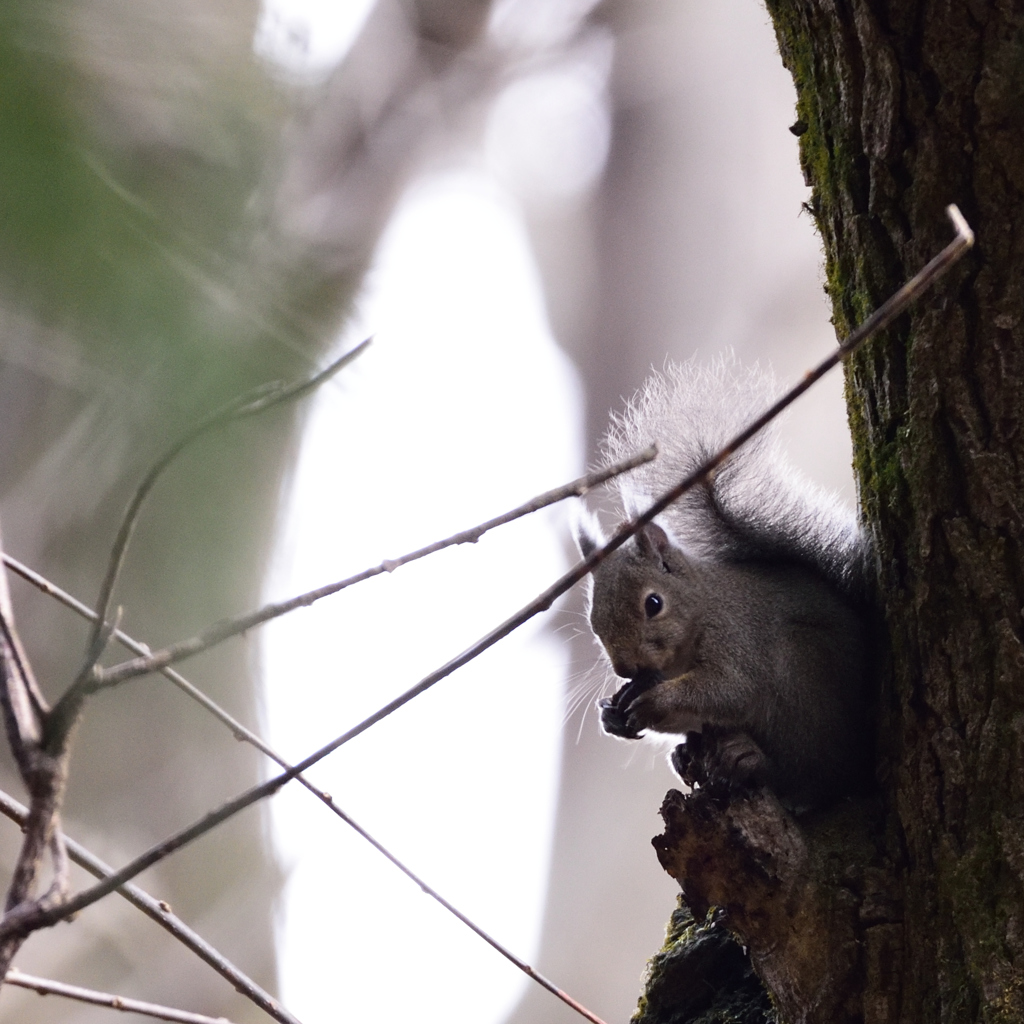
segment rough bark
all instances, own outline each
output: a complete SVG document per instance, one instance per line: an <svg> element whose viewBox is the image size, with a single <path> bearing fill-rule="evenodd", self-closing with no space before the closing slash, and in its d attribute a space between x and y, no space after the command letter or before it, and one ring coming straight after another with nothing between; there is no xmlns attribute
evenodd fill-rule
<svg viewBox="0 0 1024 1024"><path fill-rule="evenodd" d="M713 966L703 970L700 988L714 990L713 1005L743 994L748 1019L763 1024L776 1021L841 1024L890 1019L891 985L886 971L900 943L898 904L885 852L878 840L879 804L874 800L846 801L836 808L795 820L766 789L738 798L702 789L688 796L672 790L661 807L667 830L653 841L663 867L681 884L683 900L696 919L734 936L732 949L724 942L704 959L713 959ZM695 984L693 969L681 952L699 938L692 931L676 942L681 954L661 972L671 974L671 982L658 981L670 991L689 992ZM681 1004L662 999L658 1005L672 1008L670 1015L639 1013L634 1024L663 1024L667 1020L696 1023L730 1018L705 1011L680 1013ZM760 978L770 996L758 1001L750 980L736 961ZM870 991L871 1005L866 1011L865 997Z"/></svg>
<svg viewBox="0 0 1024 1024"><path fill-rule="evenodd" d="M710 904L726 907L730 927L743 941L785 1020L925 1023L1024 1020L1024 713L1021 417L1024 316L1024 8L1011 2L887 3L768 0L783 60L797 84L801 157L823 243L838 335L844 335L947 240L942 206L956 201L977 231L978 247L937 291L854 359L848 373L848 394L864 518L874 541L880 603L891 653L879 710L881 812L856 819L851 805L798 826L759 796L724 807L669 797L659 853L697 914Z"/></svg>

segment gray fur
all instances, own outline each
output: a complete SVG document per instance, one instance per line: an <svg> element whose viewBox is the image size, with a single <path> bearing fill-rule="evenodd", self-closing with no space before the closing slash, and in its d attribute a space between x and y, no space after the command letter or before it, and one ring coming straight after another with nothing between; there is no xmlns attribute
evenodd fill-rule
<svg viewBox="0 0 1024 1024"><path fill-rule="evenodd" d="M682 735L702 731L718 738L720 768L733 784L767 783L795 803L814 804L859 787L869 761L867 605L864 600L865 542L852 513L798 476L786 463L773 436L759 435L718 473L712 485L670 507L660 519L607 559L594 573L590 620L618 675L631 681L601 707L605 730L630 739L645 731ZM639 512L727 442L771 401L774 384L769 375L725 359L706 369L689 362L652 377L612 428L604 449L616 460L656 440L661 455L619 482L625 513Z"/></svg>

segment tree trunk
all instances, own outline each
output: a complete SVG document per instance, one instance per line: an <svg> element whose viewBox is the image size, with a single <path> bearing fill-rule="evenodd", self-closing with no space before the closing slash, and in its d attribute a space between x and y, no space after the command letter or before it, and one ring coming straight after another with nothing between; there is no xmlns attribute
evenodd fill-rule
<svg viewBox="0 0 1024 1024"><path fill-rule="evenodd" d="M977 233L978 246L933 293L854 358L848 370L848 394L864 518L875 547L879 601L892 658L883 678L879 712L879 804L852 805L797 824L766 796L723 808L695 798L666 800L667 833L655 843L697 917L717 905L720 919L746 945L784 1020L948 1023L1024 1021L1024 690L1021 426L1024 364L1024 7L1007 2L884 3L767 0L784 62L796 81L801 157L825 251L826 275L840 338L949 240L943 206L956 201Z"/></svg>

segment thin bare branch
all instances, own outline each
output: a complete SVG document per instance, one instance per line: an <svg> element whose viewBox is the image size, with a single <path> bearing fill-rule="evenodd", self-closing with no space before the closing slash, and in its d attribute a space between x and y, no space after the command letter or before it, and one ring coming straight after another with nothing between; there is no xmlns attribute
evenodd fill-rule
<svg viewBox="0 0 1024 1024"><path fill-rule="evenodd" d="M94 689L106 688L196 655L226 640L297 609L305 607L351 586L454 545L476 542L489 531L572 496L582 496L598 485L652 460L657 454L656 446L652 446L628 459L540 495L504 514L395 559L386 559L378 565L340 581L325 585L284 601L272 603L241 616L216 623L198 635L156 652L147 652L141 657L98 671Z"/></svg>
<svg viewBox="0 0 1024 1024"><path fill-rule="evenodd" d="M5 571L0 570L0 701L10 748L23 776L32 770L29 753L42 741L44 719L48 708L36 682L16 629Z"/></svg>
<svg viewBox="0 0 1024 1024"><path fill-rule="evenodd" d="M420 888L424 893L432 898L520 970L573 1009L593 1024L605 1024L601 1019L509 950L486 932L424 881L361 826L335 804L330 794L323 792L322 797L331 810Z"/></svg>
<svg viewBox="0 0 1024 1024"><path fill-rule="evenodd" d="M3 983L33 990L42 995L57 995L74 1000L182 1024L231 1024L225 1017L214 1018L206 1015L176 1009L117 995L97 991L29 975L12 968L7 973Z"/></svg>
<svg viewBox="0 0 1024 1024"><path fill-rule="evenodd" d="M299 382L266 384L235 399L198 422L163 455L151 469L132 498L114 544L84 662L75 680L50 712L46 712L14 631L5 577L0 595L0 639L3 674L0 696L9 738L24 781L33 797L25 837L5 903L9 939L0 944L0 973L6 970L24 935L28 935L19 924L35 912L49 911L63 899L67 884L55 862L55 882L48 893L33 904L30 899L43 850L49 846L59 855L60 843L53 847L54 819L59 811L66 779L66 749L86 697L96 689L100 675L96 666L111 637L118 631L119 613L115 622L107 622L110 600L141 507L160 475L189 444L210 430L309 393L358 356L370 344L368 339L313 377Z"/></svg>
<svg viewBox="0 0 1024 1024"><path fill-rule="evenodd" d="M281 774L245 792L141 855L103 882L72 897L62 908L45 908L17 921L0 921L0 939L13 932L48 926L87 907L125 882L258 801L277 791L280 787L471 660L550 605L675 500L706 477L833 366L847 356L875 332L894 321L926 287L955 263L973 244L973 235L957 209L951 207L948 212L957 230L957 238L876 311L842 343L838 351L813 370L730 443L653 504L645 513L622 525L602 548L596 550L521 610L463 652L359 724Z"/></svg>
<svg viewBox="0 0 1024 1024"><path fill-rule="evenodd" d="M117 893L163 928L221 975L239 992L281 1024L301 1024L271 996L174 914L166 902L158 900L131 883L118 887ZM60 833L60 837L70 859L95 877L104 878L113 873L113 869L74 840ZM28 817L28 809L0 790L0 812L19 825L23 827Z"/></svg>
<svg viewBox="0 0 1024 1024"><path fill-rule="evenodd" d="M336 804L331 794L322 790L300 773L295 778L333 812L424 891L522 971L594 1024L604 1024L599 1018L493 938L425 882ZM229 727L236 738L250 743L286 770L293 767L260 737L239 723L187 680L172 669L166 668L161 672L181 687ZM33 571L5 554L2 558L11 569L86 618L95 619L95 612ZM164 925L163 910L158 915L152 908L160 907L155 900L129 884L116 890ZM104 877L113 871L70 841L66 839L73 858L97 877ZM0 811L21 824L28 812L0 790ZM129 649L144 651L146 646L118 630L116 638ZM100 867L98 871L79 858L84 852L89 862ZM140 901L128 896L132 892L139 893L145 900ZM191 948L195 948L183 937L178 935Z"/></svg>
<svg viewBox="0 0 1024 1024"><path fill-rule="evenodd" d="M273 758L273 753L260 737L241 723L173 668L164 667L160 673L230 729L236 739L248 742ZM0 559L7 568L81 617L93 622L97 619L96 613L82 602L52 582L6 553L0 553ZM151 649L118 628L112 637L125 648L140 656L148 655Z"/></svg>
<svg viewBox="0 0 1024 1024"><path fill-rule="evenodd" d="M58 904L65 900L70 891L70 865L67 848L61 828L61 819L59 814L53 814L52 831L49 845L51 860L53 867L53 878L50 888L42 898L42 902Z"/></svg>
<svg viewBox="0 0 1024 1024"><path fill-rule="evenodd" d="M23 829L24 835L4 901L4 920L19 914L49 909L63 900L68 888L66 868L60 843L54 841L54 821L58 814L66 780L66 758L51 756L45 748L44 741L48 712L16 630L5 569L0 565L0 703L9 744L23 782L31 797L31 806ZM48 848L54 857L54 884L42 898L33 901L33 893L43 857ZM13 934L0 940L0 977L4 974L23 941L23 936Z"/></svg>
<svg viewBox="0 0 1024 1024"><path fill-rule="evenodd" d="M23 829L25 835L12 876L5 903L5 911L2 922L7 922L18 912L31 912L36 904L31 898L43 854L47 850L53 850L52 840L53 826L64 782L63 764L40 753L34 760L36 765L30 777L32 802Z"/></svg>
<svg viewBox="0 0 1024 1024"><path fill-rule="evenodd" d="M108 614L113 591L142 506L156 482L168 467L190 444L209 431L262 412L272 407L304 396L328 380L365 350L373 339L367 339L311 378L289 383L278 381L261 385L230 401L201 419L169 447L150 469L136 490L128 505L113 545L97 603L97 619L90 642L90 648L95 645L97 635Z"/></svg>
<svg viewBox="0 0 1024 1024"><path fill-rule="evenodd" d="M173 668L165 667L159 671L166 678L226 726L237 740L249 743L286 768L291 766L282 759L257 735L222 708L206 694ZM34 586L89 621L96 621L96 613L82 602L8 554L0 554L3 564ZM134 653L142 656L150 654L150 648L119 629L114 632L114 639L123 646ZM319 791L313 785L313 790L319 795Z"/></svg>
<svg viewBox="0 0 1024 1024"><path fill-rule="evenodd" d="M44 747L52 756L59 756L64 752L81 711L86 697L98 688L98 677L97 665L112 638L119 630L123 610L119 605L113 620L100 622L98 616L89 651L77 677L54 706L51 712L45 718Z"/></svg>

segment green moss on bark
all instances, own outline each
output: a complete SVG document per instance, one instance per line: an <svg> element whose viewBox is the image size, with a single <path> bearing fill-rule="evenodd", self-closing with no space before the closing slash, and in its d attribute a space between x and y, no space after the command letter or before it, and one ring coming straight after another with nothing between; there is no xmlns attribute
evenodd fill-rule
<svg viewBox="0 0 1024 1024"><path fill-rule="evenodd" d="M630 1024L779 1024L767 994L752 968L748 956L723 927L714 923L716 913L713 909L703 922L697 922L680 895L677 907L670 920L664 945L649 961L642 996Z"/></svg>

